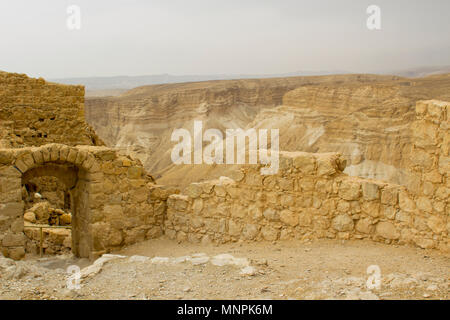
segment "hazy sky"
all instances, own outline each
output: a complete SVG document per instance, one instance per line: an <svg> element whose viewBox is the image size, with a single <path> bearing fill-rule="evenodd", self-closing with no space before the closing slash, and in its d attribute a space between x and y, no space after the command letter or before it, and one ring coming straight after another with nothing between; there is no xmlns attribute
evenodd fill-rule
<svg viewBox="0 0 450 320"><path fill-rule="evenodd" d="M357 72L379 72L421 66L450 65L450 0L444 0L259 0L118 0L1 0L0 5L0 70L23 73L44 78L154 74L167 73L178 75L191 74L264 74L302 71L326 71L341 70ZM366 28L367 8L371 3L381 7L381 31L371 31ZM68 6L75 4L81 8L81 30L69 30L66 25Z"/></svg>

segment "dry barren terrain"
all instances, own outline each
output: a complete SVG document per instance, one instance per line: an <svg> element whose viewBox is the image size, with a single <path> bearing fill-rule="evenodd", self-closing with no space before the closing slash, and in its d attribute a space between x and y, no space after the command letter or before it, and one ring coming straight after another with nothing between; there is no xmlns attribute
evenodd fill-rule
<svg viewBox="0 0 450 320"><path fill-rule="evenodd" d="M177 243L169 240L159 239L144 242L125 248L97 268L85 259L76 259L70 256L53 256L40 259L36 257L17 262L1 258L0 263L0 299L220 299L450 299L450 256L437 251L378 244L362 241L269 242L249 244L245 242L225 245ZM67 290L67 266L75 264L81 267L82 276L79 290ZM372 265L378 265L381 271L381 285L379 289L368 290L366 283L370 275L366 269Z"/></svg>

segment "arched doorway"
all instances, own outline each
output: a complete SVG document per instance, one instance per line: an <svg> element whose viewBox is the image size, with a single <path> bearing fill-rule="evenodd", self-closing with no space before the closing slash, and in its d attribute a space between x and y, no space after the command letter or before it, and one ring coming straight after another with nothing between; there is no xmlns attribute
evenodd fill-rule
<svg viewBox="0 0 450 320"><path fill-rule="evenodd" d="M87 207L85 203L87 199L85 178L86 174L85 170L69 163L48 162L30 169L22 175L22 197L24 204L24 232L27 237L26 251L30 253L37 253L42 245L44 254L55 254L67 252L71 250L76 256L89 257L90 250L89 231L89 226L86 214ZM43 228L41 233L41 229L36 226L48 225L54 228ZM42 236L45 242L39 241Z"/></svg>

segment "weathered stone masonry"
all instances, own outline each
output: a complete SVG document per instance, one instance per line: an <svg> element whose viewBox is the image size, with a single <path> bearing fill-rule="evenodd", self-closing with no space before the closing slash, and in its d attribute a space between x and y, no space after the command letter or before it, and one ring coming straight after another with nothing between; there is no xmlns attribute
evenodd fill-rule
<svg viewBox="0 0 450 320"><path fill-rule="evenodd" d="M84 121L84 87L46 83L43 79L32 79L22 75L0 72L0 250L5 256L20 260L29 248L30 240L24 233L24 187L30 180L44 181L49 177L55 177L63 186L64 192L69 189L72 218L72 250L77 256L93 258L120 247L165 234L177 240L222 242L244 240L254 241L269 240L330 238L335 239L369 239L388 243L413 244L423 248L436 248L449 251L450 216L448 175L450 171L449 150L449 103L437 101L419 101L416 108L417 120L410 126L415 135L414 150L410 168L414 178L404 186L347 176L343 172L345 165L339 154L282 153L279 174L272 176L261 176L257 166L245 166L229 178L192 184L182 194L155 184L151 176L146 173L140 162L116 150L100 146L101 142Z"/></svg>
<svg viewBox="0 0 450 320"><path fill-rule="evenodd" d="M84 86L73 86L50 83L41 78L37 79L30 78L23 74L0 72L0 148L32 146L38 146L50 143L61 143L72 146L79 145L101 145L102 143L93 131L84 120Z"/></svg>
<svg viewBox="0 0 450 320"><path fill-rule="evenodd" d="M28 172L51 165L66 165L78 168L76 185L71 191L74 212L72 224L73 253L82 257L94 257L118 247L162 235L161 225L165 210L165 192L153 183L153 179L145 173L141 165L127 156L105 147L83 146L72 147L58 144L50 144L45 146L16 149L0 149L0 246L3 254L17 259L24 256L27 238L23 232L22 177ZM56 176L59 171L52 171ZM58 177L63 181L65 177Z"/></svg>
<svg viewBox="0 0 450 320"><path fill-rule="evenodd" d="M438 248L446 251L450 250L449 191L448 179L449 167L449 135L448 126L449 104L435 101L425 101L417 103L417 120L411 128L416 131L417 139L415 146L420 163L411 170L421 171L416 194L404 187L372 180L350 177L342 173L344 166L339 154L282 153L279 174L272 176L261 176L257 167L246 167L232 177L218 180L192 184L186 188L183 195L169 195L165 229L168 236L178 240L222 242L244 240L274 240L327 238L334 239L368 239L388 243L411 244L424 248Z"/></svg>

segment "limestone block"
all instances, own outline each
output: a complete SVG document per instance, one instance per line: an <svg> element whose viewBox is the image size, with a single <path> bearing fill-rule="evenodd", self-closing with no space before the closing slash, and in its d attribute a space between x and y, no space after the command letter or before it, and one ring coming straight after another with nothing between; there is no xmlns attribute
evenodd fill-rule
<svg viewBox="0 0 450 320"><path fill-rule="evenodd" d="M280 196L280 203L281 205L286 207L293 206L295 202L294 201L294 197L292 195L286 194L284 194Z"/></svg>
<svg viewBox="0 0 450 320"><path fill-rule="evenodd" d="M355 228L358 232L366 234L370 234L372 233L374 228L372 225L371 221L368 219L360 219L356 224Z"/></svg>
<svg viewBox="0 0 450 320"><path fill-rule="evenodd" d="M372 200L376 200L380 198L380 189L379 185L376 184L371 182L363 182L362 184L363 198L370 201Z"/></svg>
<svg viewBox="0 0 450 320"><path fill-rule="evenodd" d="M289 210L284 210L280 212L280 220L287 225L294 227L298 225L299 221L298 222L298 217L296 214Z"/></svg>
<svg viewBox="0 0 450 320"><path fill-rule="evenodd" d="M356 181L347 180L343 180L341 184L339 190L339 197L345 200L355 200L359 198L360 196L360 183Z"/></svg>
<svg viewBox="0 0 450 320"><path fill-rule="evenodd" d="M191 184L187 187L186 188L184 192L187 195L192 198L196 198L200 196L202 193L203 192L202 187L200 184L194 183L192 184Z"/></svg>
<svg viewBox="0 0 450 320"><path fill-rule="evenodd" d="M263 211L264 218L265 217L267 220L272 221L279 221L280 219L280 217L277 211L271 208L268 208Z"/></svg>
<svg viewBox="0 0 450 320"><path fill-rule="evenodd" d="M129 230L125 230L124 235L125 233L124 239L124 243L127 245L135 243L144 241L146 236L147 230L145 227L137 227ZM115 242L116 243L118 243L119 238L117 238ZM112 243L110 242L112 246L113 244ZM112 240L110 237L110 241Z"/></svg>
<svg viewBox="0 0 450 320"><path fill-rule="evenodd" d="M435 247L435 243L432 239L428 239L420 237L415 237L414 240L415 244L420 247L424 249L431 249Z"/></svg>
<svg viewBox="0 0 450 320"><path fill-rule="evenodd" d="M363 212L368 215L375 218L379 216L380 209L380 205L378 202L372 201L370 202L363 202L361 206L362 212Z"/></svg>
<svg viewBox="0 0 450 320"><path fill-rule="evenodd" d="M382 222L384 221L377 223L376 230L377 234L386 239L395 240L399 238L400 234L397 229L392 223L388 222Z"/></svg>
<svg viewBox="0 0 450 320"><path fill-rule="evenodd" d="M203 209L203 199L202 199L198 198L200 199L195 199L193 202L192 209L194 214L199 215L200 215Z"/></svg>
<svg viewBox="0 0 450 320"><path fill-rule="evenodd" d="M35 223L36 221L36 217L34 212L28 211L29 212L25 212L24 217L24 221L32 223Z"/></svg>
<svg viewBox="0 0 450 320"><path fill-rule="evenodd" d="M301 190L305 192L309 191L313 191L315 187L315 180L312 178L301 178L298 183L301 188Z"/></svg>
<svg viewBox="0 0 450 320"><path fill-rule="evenodd" d="M394 206L383 205L381 209L381 211L384 217L391 220L395 219L395 218L397 211Z"/></svg>
<svg viewBox="0 0 450 320"><path fill-rule="evenodd" d="M411 160L414 164L419 166L423 168L427 168L431 167L433 163L433 159L431 155L427 152L422 149L417 149L412 153Z"/></svg>
<svg viewBox="0 0 450 320"><path fill-rule="evenodd" d="M399 210L396 214L395 220L402 222L403 222L409 225L412 221L411 214L405 211Z"/></svg>
<svg viewBox="0 0 450 320"><path fill-rule="evenodd" d="M221 185L217 185L214 187L214 191L217 196L222 197L226 197L227 193L225 186Z"/></svg>
<svg viewBox="0 0 450 320"><path fill-rule="evenodd" d="M337 205L337 210L342 213L346 213L350 212L350 203L344 200L339 200L338 204Z"/></svg>
<svg viewBox="0 0 450 320"><path fill-rule="evenodd" d="M396 187L391 186L387 186L383 188L381 195L381 203L389 205L396 205L398 201L398 188Z"/></svg>
<svg viewBox="0 0 450 320"><path fill-rule="evenodd" d="M92 168L96 161L94 156L88 153L85 159L82 163L82 168L86 170L90 170Z"/></svg>
<svg viewBox="0 0 450 320"><path fill-rule="evenodd" d="M433 146L437 144L437 137L438 127L437 125L425 120L419 120L412 123L411 127L414 134L415 145L419 147L424 147Z"/></svg>
<svg viewBox="0 0 450 320"><path fill-rule="evenodd" d="M243 229L242 234L243 238L247 240L251 240L255 239L258 234L259 230L258 226L254 224L246 224Z"/></svg>
<svg viewBox="0 0 450 320"><path fill-rule="evenodd" d="M20 260L25 257L25 248L23 247L16 247L14 248L8 248L7 253L8 251L7 255L8 257L14 260Z"/></svg>
<svg viewBox="0 0 450 320"><path fill-rule="evenodd" d="M436 234L439 234L445 231L446 227L446 222L444 218L440 216L431 216L428 220L427 224L430 229Z"/></svg>
<svg viewBox="0 0 450 320"><path fill-rule="evenodd" d="M75 161L77 157L78 151L76 149L72 148L71 149L70 147L69 152L67 156L67 162L74 163L75 163Z"/></svg>
<svg viewBox="0 0 450 320"><path fill-rule="evenodd" d="M450 157L443 155L442 154L439 158L438 166L438 170L441 175L446 176L448 177L450 170ZM448 144L450 144L449 142Z"/></svg>
<svg viewBox="0 0 450 320"><path fill-rule="evenodd" d="M299 220L299 225L303 227L307 227L311 226L312 222L312 214L306 210L304 210L300 212L298 222Z"/></svg>
<svg viewBox="0 0 450 320"><path fill-rule="evenodd" d="M433 170L433 171L426 173L424 176L425 181L428 181L434 183L441 183L442 181L442 177L438 170Z"/></svg>
<svg viewBox="0 0 450 320"><path fill-rule="evenodd" d="M247 173L245 179L245 183L251 186L262 186L263 180L263 176L258 173L256 173L252 171L251 171Z"/></svg>
<svg viewBox="0 0 450 320"><path fill-rule="evenodd" d="M4 167L0 167L0 178L15 178L20 180L22 173L19 171L13 166L2 166Z"/></svg>
<svg viewBox="0 0 450 320"><path fill-rule="evenodd" d="M425 212L431 213L433 210L433 208L432 203L430 199L425 197L419 197L416 201L417 208L422 211Z"/></svg>
<svg viewBox="0 0 450 320"><path fill-rule="evenodd" d="M141 178L143 172L143 168L141 167L129 167L128 170L128 177L131 179L137 179Z"/></svg>
<svg viewBox="0 0 450 320"><path fill-rule="evenodd" d="M230 220L228 226L228 233L232 236L239 236L242 230L242 225L237 222L233 220Z"/></svg>
<svg viewBox="0 0 450 320"><path fill-rule="evenodd" d="M311 175L315 172L316 163L315 159L313 155L304 155L296 157L293 160L293 166L301 171L303 174L307 175Z"/></svg>
<svg viewBox="0 0 450 320"><path fill-rule="evenodd" d="M66 161L70 150L70 148L66 146L62 146L60 150L60 160L62 161Z"/></svg>
<svg viewBox="0 0 450 320"><path fill-rule="evenodd" d="M190 220L190 226L195 229L196 229L200 228L204 226L204 222L202 218L198 217L192 217Z"/></svg>
<svg viewBox="0 0 450 320"><path fill-rule="evenodd" d="M50 161L55 161L59 160L59 156L60 146L56 145L52 145L50 149Z"/></svg>
<svg viewBox="0 0 450 320"><path fill-rule="evenodd" d="M411 199L406 191L401 191L399 194L399 203L400 209L401 209L407 212L413 212L416 208L415 202Z"/></svg>
<svg viewBox="0 0 450 320"><path fill-rule="evenodd" d="M354 227L354 223L352 218L346 214L341 214L337 216L332 220L332 226L335 230L343 232L344 231L352 231Z"/></svg>
<svg viewBox="0 0 450 320"><path fill-rule="evenodd" d="M173 208L176 210L178 210L183 211L187 209L188 203L188 197L184 195L170 195L167 201L168 206Z"/></svg>
<svg viewBox="0 0 450 320"><path fill-rule="evenodd" d="M39 149L32 152L32 154L33 158L35 163L39 165L39 164L43 164L44 162L43 156L41 150Z"/></svg>
<svg viewBox="0 0 450 320"><path fill-rule="evenodd" d="M337 172L337 165L335 159L331 159L326 157L322 158L317 159L317 175L322 176L330 176Z"/></svg>
<svg viewBox="0 0 450 320"><path fill-rule="evenodd" d="M24 206L23 202L14 202L12 203L0 204L0 216L5 216L10 218L14 218L19 217L23 214L23 210Z"/></svg>
<svg viewBox="0 0 450 320"><path fill-rule="evenodd" d="M444 200L448 200L450 196L450 189L443 186L442 186L437 189L435 194L437 199Z"/></svg>
<svg viewBox="0 0 450 320"><path fill-rule="evenodd" d="M261 228L261 233L264 239L265 240L270 241L274 241L278 239L279 234L278 230L270 226L265 226Z"/></svg>
<svg viewBox="0 0 450 320"><path fill-rule="evenodd" d="M278 184L282 190L291 191L293 191L294 187L293 182L293 180L284 178L278 178Z"/></svg>
<svg viewBox="0 0 450 320"><path fill-rule="evenodd" d="M7 247L15 247L24 246L26 241L26 237L24 233L20 232L22 233L15 233L17 234L11 233L7 233L3 238L2 242L2 246Z"/></svg>
<svg viewBox="0 0 450 320"><path fill-rule="evenodd" d="M242 181L245 177L245 174L241 171L239 170L235 170L235 171L230 172L229 177L235 181L238 182Z"/></svg>

